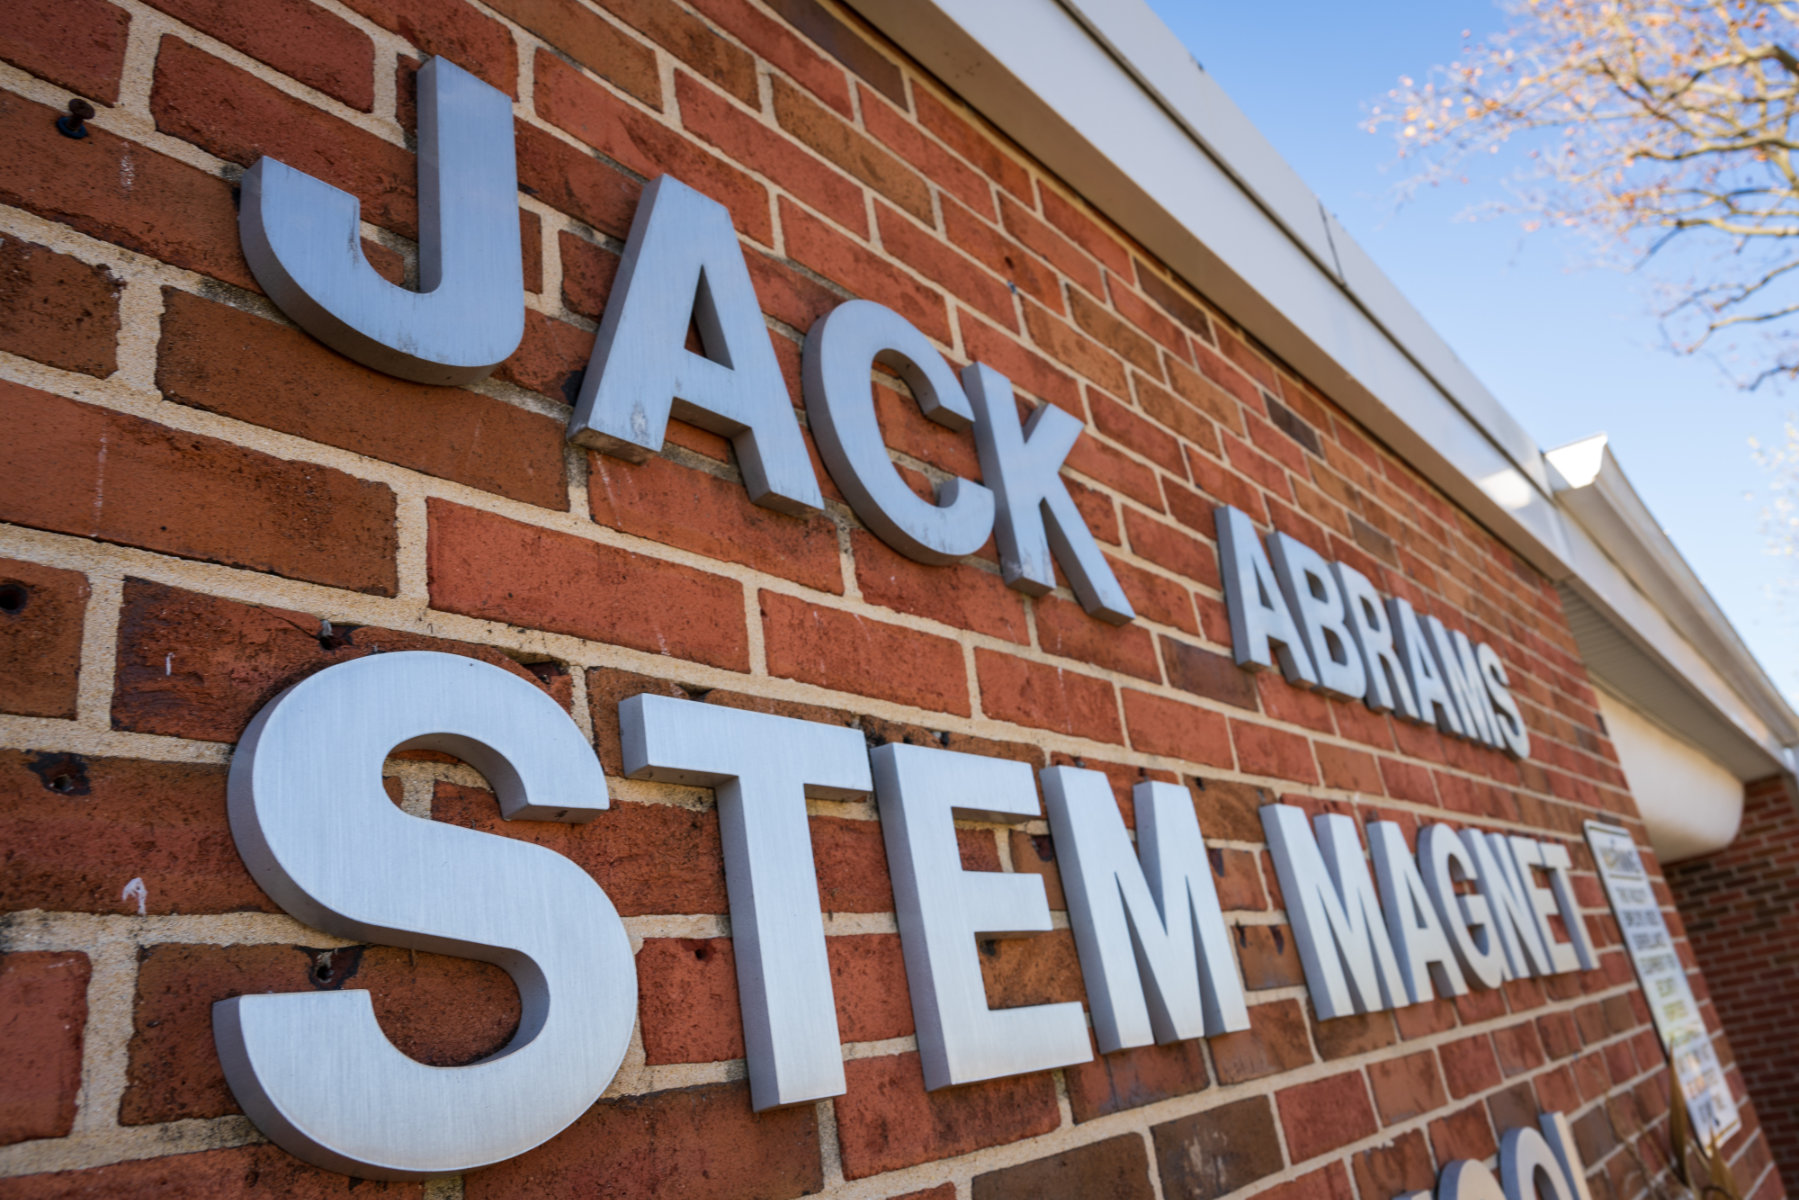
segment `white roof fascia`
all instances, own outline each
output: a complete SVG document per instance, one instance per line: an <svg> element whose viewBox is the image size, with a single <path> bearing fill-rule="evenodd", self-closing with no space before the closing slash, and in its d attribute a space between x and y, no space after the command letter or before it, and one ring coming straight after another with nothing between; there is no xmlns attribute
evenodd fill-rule
<svg viewBox="0 0 1799 1200"><path fill-rule="evenodd" d="M1573 586L1636 644L1673 670L1780 769L1793 770L1793 713L1744 650L1758 684L1722 674L1665 613L1691 607L1663 587L1640 588L1562 508L1561 479L1532 440L1346 233L1143 0L844 0L849 5L1246 328L1541 571ZM1742 645L1714 605L1699 623Z"/></svg>

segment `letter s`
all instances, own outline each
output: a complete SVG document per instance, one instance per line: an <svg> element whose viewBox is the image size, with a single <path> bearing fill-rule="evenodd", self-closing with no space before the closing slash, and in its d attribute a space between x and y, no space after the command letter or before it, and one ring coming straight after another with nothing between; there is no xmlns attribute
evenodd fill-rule
<svg viewBox="0 0 1799 1200"><path fill-rule="evenodd" d="M260 1131L295 1156L329 1169L370 1178L409 1179L466 1171L520 1154L560 1132L600 1097L625 1055L634 1020L637 982L628 937L614 907L597 883L566 857L539 846L413 817L392 804L381 787L381 762L396 748L450 752L478 769L494 786L504 817L577 822L590 820L610 803L599 761L571 718L540 690L494 666L441 652L384 653L331 667L287 689L257 715L237 748L229 778L230 821L238 849L258 882L295 919L341 936L484 960L508 970L519 990L523 1015L514 1040L486 1061L451 1069L428 1066L404 1055L380 1031L368 991L243 995L214 1005L214 1038L232 1091Z"/></svg>

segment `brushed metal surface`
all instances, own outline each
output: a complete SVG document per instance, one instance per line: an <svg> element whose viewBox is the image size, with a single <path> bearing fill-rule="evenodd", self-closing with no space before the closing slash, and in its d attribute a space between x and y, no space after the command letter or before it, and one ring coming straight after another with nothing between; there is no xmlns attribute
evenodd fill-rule
<svg viewBox="0 0 1799 1200"><path fill-rule="evenodd" d="M1505 951L1488 903L1480 893L1458 894L1456 883L1477 880L1475 860L1458 833L1448 825L1434 824L1421 829L1418 836L1418 861L1424 882L1466 980L1484 989L1497 988L1508 977Z"/></svg>
<svg viewBox="0 0 1799 1200"><path fill-rule="evenodd" d="M1529 733L1516 700L1510 691L1508 670L1495 650L1486 642L1476 646L1476 658L1487 692L1495 707L1494 720L1496 732L1507 751L1520 758L1528 758L1531 746Z"/></svg>
<svg viewBox="0 0 1799 1200"><path fill-rule="evenodd" d="M1425 628L1442 677L1461 718L1464 736L1488 745L1501 745L1494 722L1492 705L1476 653L1466 634L1459 630L1450 631L1438 617L1432 615L1425 618Z"/></svg>
<svg viewBox="0 0 1799 1200"><path fill-rule="evenodd" d="M1573 944L1556 939L1548 919L1552 915L1560 916L1553 888L1537 883L1536 870L1543 869L1547 877L1544 844L1534 839L1513 834L1506 839L1509 843L1517 879L1526 899L1533 918L1536 934L1547 955L1548 973L1561 974L1580 969L1579 958Z"/></svg>
<svg viewBox="0 0 1799 1200"><path fill-rule="evenodd" d="M646 694L625 699L619 707L625 772L631 776L715 789L724 854L732 936L754 1109L761 1110L843 1094L846 1085L805 798L849 800L873 789L864 735L854 729Z"/></svg>
<svg viewBox="0 0 1799 1200"><path fill-rule="evenodd" d="M1505 953L1509 978L1516 979L1550 973L1548 956L1537 934L1535 916L1516 876L1516 867L1506 835L1485 833L1468 828L1461 835L1474 860L1477 887L1485 899Z"/></svg>
<svg viewBox="0 0 1799 1200"><path fill-rule="evenodd" d="M1379 896L1399 966L1411 1003L1424 1003L1437 995L1461 996L1469 990L1432 897L1407 846L1402 828L1395 822L1377 821L1367 824L1370 854Z"/></svg>
<svg viewBox="0 0 1799 1200"><path fill-rule="evenodd" d="M1557 1161L1572 1193L1572 1200L1592 1200L1577 1142L1565 1114L1558 1111L1539 1115L1539 1126Z"/></svg>
<svg viewBox="0 0 1799 1200"><path fill-rule="evenodd" d="M1393 711L1396 715L1416 722L1419 712L1404 666L1395 649L1393 631L1383 599L1370 580L1356 569L1341 562L1332 562L1332 569L1347 604L1346 623L1361 653L1366 673L1366 689L1362 699L1375 712Z"/></svg>
<svg viewBox="0 0 1799 1200"><path fill-rule="evenodd" d="M868 300L849 300L814 324L806 337L803 359L803 395L810 426L824 464L858 517L888 545L919 562L942 565L980 549L994 525L994 494L982 485L960 477L937 484L934 504L914 494L890 458L876 416L870 370L878 363L894 370L908 385L924 417L958 433L969 428L975 417L957 377L923 333L892 310Z"/></svg>
<svg viewBox="0 0 1799 1200"><path fill-rule="evenodd" d="M1394 596L1386 602L1396 648L1406 671L1421 724L1434 724L1441 732L1465 737L1460 714L1416 612L1407 600Z"/></svg>
<svg viewBox="0 0 1799 1200"><path fill-rule="evenodd" d="M1444 1167L1438 1178L1437 1200L1509 1200L1491 1169L1482 1162L1474 1160L1457 1160Z"/></svg>
<svg viewBox="0 0 1799 1200"><path fill-rule="evenodd" d="M395 749L431 749L453 754L479 770L493 786L505 818L589 822L608 806L607 790L596 755L568 714L536 687L477 659L432 652L397 652L331 666L286 690L258 713L236 749L229 775L229 819L240 854L259 884L289 915L336 936L484 960L506 969L517 986L522 1008L519 1030L505 1048L479 1063L455 1068L430 1067L399 1052L380 1030L367 990L243 996L214 1004L214 1035L230 1088L259 1130L295 1156L329 1169L369 1178L408 1179L466 1171L518 1155L560 1132L598 1098L615 1074L630 1041L636 1002L635 966L625 928L602 888L567 857L529 843L413 817L394 805L382 788L382 762Z"/></svg>
<svg viewBox="0 0 1799 1200"><path fill-rule="evenodd" d="M1256 670L1270 668L1277 660L1286 679L1297 686L1316 687L1318 675L1302 635L1251 519L1242 511L1230 506L1217 506L1214 511L1221 574L1231 632L1233 656L1238 666Z"/></svg>
<svg viewBox="0 0 1799 1200"><path fill-rule="evenodd" d="M1506 1200L1576 1200L1559 1156L1541 1132L1528 1126L1508 1129L1503 1136L1499 1153L1500 1171ZM1548 1114L1539 1118L1548 1122Z"/></svg>
<svg viewBox="0 0 1799 1200"><path fill-rule="evenodd" d="M274 159L262 157L243 176L239 219L240 241L254 277L275 304L300 327L338 352L381 372L428 384L465 384L481 380L517 348L524 330L524 298L511 99L442 57L433 57L418 72L419 291L390 284L376 273L361 250L359 199Z"/></svg>
<svg viewBox="0 0 1799 1200"><path fill-rule="evenodd" d="M1182 785L1143 781L1132 790L1139 846L1133 848L1108 778L1098 771L1056 766L1041 773L1043 793L1100 1052L1247 1029L1249 1021L1240 975L1222 913L1191 794Z"/></svg>
<svg viewBox="0 0 1799 1200"><path fill-rule="evenodd" d="M962 372L961 382L976 415L976 443L984 484L994 492L996 503L995 534L1006 584L1031 595L1042 595L1055 588L1055 564L1059 564L1085 611L1102 620L1121 625L1134 619L1134 612L1060 476L1061 467L1084 428L1080 420L1048 403L1039 406L1026 424L1021 425L1011 381L992 368L976 362Z"/></svg>
<svg viewBox="0 0 1799 1200"><path fill-rule="evenodd" d="M925 1084L934 1089L1089 1061L1093 1055L1081 1004L1066 1002L995 1010L989 1009L975 940L1025 936L1052 928L1043 881L1036 875L963 870L953 821L958 817L1015 824L1040 815L1029 767L1022 763L909 745L891 744L876 748L870 756L892 883Z"/></svg>
<svg viewBox="0 0 1799 1200"><path fill-rule="evenodd" d="M1321 1021L1406 1005L1410 1002L1352 818L1340 814L1322 814L1315 819L1316 840L1303 810L1291 805L1265 805L1259 810L1315 1010Z"/></svg>
<svg viewBox="0 0 1799 1200"><path fill-rule="evenodd" d="M1355 699L1363 698L1367 689L1366 670L1359 647L1347 627L1348 612L1342 590L1328 560L1312 548L1277 530L1269 536L1268 551L1273 570L1318 676L1320 689L1330 694Z"/></svg>
<svg viewBox="0 0 1799 1200"><path fill-rule="evenodd" d="M731 439L747 491L754 503L795 515L823 508L822 496L729 213L723 205L666 174L648 183L639 202L568 428L570 441L634 462L661 450L670 416ZM704 355L685 348L690 325L697 327Z"/></svg>

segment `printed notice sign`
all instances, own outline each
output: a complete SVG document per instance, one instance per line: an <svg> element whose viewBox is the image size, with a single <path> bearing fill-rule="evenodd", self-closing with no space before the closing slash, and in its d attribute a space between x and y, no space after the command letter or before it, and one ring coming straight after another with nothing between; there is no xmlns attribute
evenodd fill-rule
<svg viewBox="0 0 1799 1200"><path fill-rule="evenodd" d="M1695 1134L1702 1141L1725 1140L1741 1126L1736 1107L1639 854L1629 834L1615 826L1589 821L1585 833L1628 952L1650 1008L1652 1019L1668 1053L1691 1116Z"/></svg>

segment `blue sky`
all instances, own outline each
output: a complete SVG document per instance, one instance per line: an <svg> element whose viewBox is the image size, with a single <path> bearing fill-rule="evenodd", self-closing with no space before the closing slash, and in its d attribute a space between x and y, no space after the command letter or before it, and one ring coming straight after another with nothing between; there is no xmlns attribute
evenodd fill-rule
<svg viewBox="0 0 1799 1200"><path fill-rule="evenodd" d="M1232 0L1149 0L1153 8L1478 376L1545 449L1603 431L1629 478L1772 677L1799 705L1799 585L1781 592L1782 562L1766 554L1760 512L1767 479L1751 458L1749 437L1777 444L1783 416L1799 407L1799 389L1739 392L1716 364L1663 351L1646 281L1618 271L1584 266L1590 248L1578 238L1561 232L1525 233L1516 219L1463 220L1466 210L1497 195L1490 182L1434 189L1400 207L1392 192L1400 177L1390 136L1361 131L1368 104L1379 101L1402 74L1417 77L1458 56L1464 29L1479 34L1501 28L1505 16L1491 0L1376 0L1369 4L1291 0L1276 6Z"/></svg>

